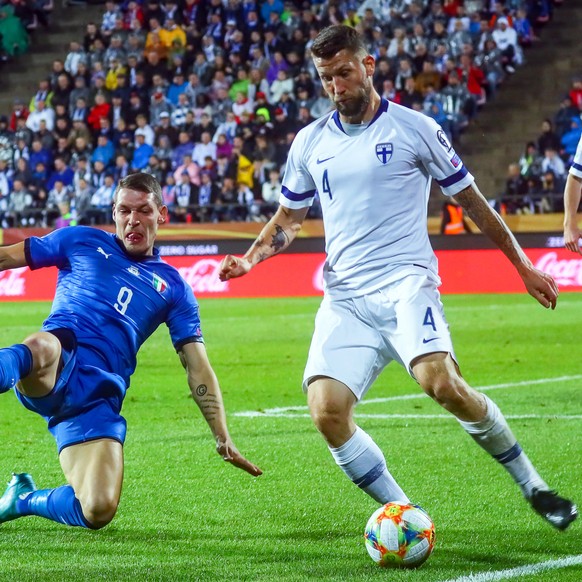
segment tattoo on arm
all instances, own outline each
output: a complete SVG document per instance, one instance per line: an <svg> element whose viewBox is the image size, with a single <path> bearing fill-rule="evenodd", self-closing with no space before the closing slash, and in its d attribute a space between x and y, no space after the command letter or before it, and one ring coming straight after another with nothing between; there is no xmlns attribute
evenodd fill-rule
<svg viewBox="0 0 582 582"><path fill-rule="evenodd" d="M199 404L201 410L206 420L210 422L214 420L220 412L221 409L220 404L214 396L210 395L209 396L200 401Z"/></svg>
<svg viewBox="0 0 582 582"><path fill-rule="evenodd" d="M276 254L290 244L289 238L283 227L277 224L274 225L275 231L272 235L270 245L267 244L263 236L259 236L253 245L254 248L258 249L258 255L259 263Z"/></svg>
<svg viewBox="0 0 582 582"><path fill-rule="evenodd" d="M275 253L276 253L283 249L290 242L288 237L283 228L279 225L275 223L275 233L272 237L271 247L272 247Z"/></svg>
<svg viewBox="0 0 582 582"><path fill-rule="evenodd" d="M194 390L196 391L196 395L200 397L204 396L207 392L207 387L205 384L201 384Z"/></svg>

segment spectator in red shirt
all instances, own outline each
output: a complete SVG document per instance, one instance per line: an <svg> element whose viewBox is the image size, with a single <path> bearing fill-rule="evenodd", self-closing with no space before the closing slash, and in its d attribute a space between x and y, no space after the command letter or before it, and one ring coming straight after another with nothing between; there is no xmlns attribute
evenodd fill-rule
<svg viewBox="0 0 582 582"><path fill-rule="evenodd" d="M91 108L87 119L87 123L90 128L95 134L99 133L101 126L101 118L108 118L110 113L110 104L107 102L105 93L99 92L95 94L94 104Z"/></svg>

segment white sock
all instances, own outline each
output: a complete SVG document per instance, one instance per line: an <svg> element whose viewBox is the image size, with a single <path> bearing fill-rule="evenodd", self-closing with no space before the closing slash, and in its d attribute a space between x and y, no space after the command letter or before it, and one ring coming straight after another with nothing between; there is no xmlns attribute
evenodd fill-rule
<svg viewBox="0 0 582 582"><path fill-rule="evenodd" d="M383 504L396 501L409 502L409 499L388 471L385 459L380 449L368 434L358 427L355 432L349 440L341 446L337 448L330 447L330 452L339 466L352 481L378 502Z"/></svg>
<svg viewBox="0 0 582 582"><path fill-rule="evenodd" d="M502 464L520 487L524 495L529 498L534 489L548 489L547 484L543 481L515 438L504 417L497 405L484 394L487 407L486 415L482 420L477 422L459 421L465 430L480 446Z"/></svg>

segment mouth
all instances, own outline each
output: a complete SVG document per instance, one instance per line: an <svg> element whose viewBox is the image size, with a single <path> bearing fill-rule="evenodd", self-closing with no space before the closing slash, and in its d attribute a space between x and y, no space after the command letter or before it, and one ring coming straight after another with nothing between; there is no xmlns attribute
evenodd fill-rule
<svg viewBox="0 0 582 582"><path fill-rule="evenodd" d="M126 241L130 244L134 244L132 245L139 244L144 238L144 237L141 233L135 232L129 232L125 237Z"/></svg>

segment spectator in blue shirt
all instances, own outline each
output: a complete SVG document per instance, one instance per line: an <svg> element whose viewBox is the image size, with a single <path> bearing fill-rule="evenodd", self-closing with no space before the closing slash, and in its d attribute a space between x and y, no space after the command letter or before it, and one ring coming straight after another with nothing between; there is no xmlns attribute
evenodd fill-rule
<svg viewBox="0 0 582 582"><path fill-rule="evenodd" d="M145 142L145 132L138 128L135 133L136 142L136 146L133 157L132 164L132 168L135 170L143 170L148 165L150 156L155 154L154 148Z"/></svg>
<svg viewBox="0 0 582 582"><path fill-rule="evenodd" d="M66 188L70 188L73 184L74 176L74 170L67 165L62 157L56 157L54 161L54 171L51 173L47 183L47 190L51 191L54 187L57 181L61 181Z"/></svg>
<svg viewBox="0 0 582 582"><path fill-rule="evenodd" d="M112 164L115 154L115 147L111 140L109 139L107 135L103 134L98 136L97 146L93 152L91 159L93 163L98 160L102 161L105 166L108 167Z"/></svg>
<svg viewBox="0 0 582 582"><path fill-rule="evenodd" d="M183 72L176 72L166 94L166 98L174 107L178 106L179 99L179 95L185 92L189 84L185 79Z"/></svg>
<svg viewBox="0 0 582 582"><path fill-rule="evenodd" d="M43 147L42 140L35 137L32 142L32 150L30 153L29 163L31 168L36 168L38 163L42 163L46 169L52 166L52 152L48 149Z"/></svg>

